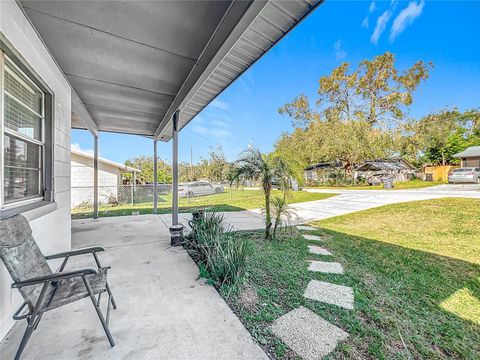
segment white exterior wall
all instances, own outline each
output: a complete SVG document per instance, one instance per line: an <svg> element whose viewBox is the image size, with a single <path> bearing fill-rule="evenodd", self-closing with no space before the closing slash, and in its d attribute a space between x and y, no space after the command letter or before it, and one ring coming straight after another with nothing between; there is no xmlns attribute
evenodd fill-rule
<svg viewBox="0 0 480 360"><path fill-rule="evenodd" d="M71 207L73 208L84 202L94 203L93 202L94 168L93 159L72 152L71 157ZM99 203L106 202L109 196L117 196L118 192L118 186L121 180L121 170L113 165L99 161L98 181L99 187Z"/></svg>
<svg viewBox="0 0 480 360"><path fill-rule="evenodd" d="M8 40L49 87L54 93L54 182L55 200L57 204L56 210L34 220L30 222L34 236L41 250L46 254L69 250L71 246L70 189L70 149L71 109L71 89L57 66L18 5L14 0L0 0L0 30ZM12 281L2 262L0 262L0 339L4 337L14 322L12 318L13 313L22 302L17 290L13 291L9 288Z"/></svg>

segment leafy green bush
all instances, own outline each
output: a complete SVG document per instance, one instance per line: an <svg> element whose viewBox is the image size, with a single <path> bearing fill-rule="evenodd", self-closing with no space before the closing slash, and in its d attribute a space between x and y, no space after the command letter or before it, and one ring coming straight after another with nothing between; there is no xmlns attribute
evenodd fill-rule
<svg viewBox="0 0 480 360"><path fill-rule="evenodd" d="M193 232L193 236L185 239L184 245L199 265L204 267L219 286L235 284L244 276L246 260L251 251L251 245L248 240L239 238L237 232L235 232L231 226L226 225L222 215L214 213L207 213L202 217L190 222Z"/></svg>

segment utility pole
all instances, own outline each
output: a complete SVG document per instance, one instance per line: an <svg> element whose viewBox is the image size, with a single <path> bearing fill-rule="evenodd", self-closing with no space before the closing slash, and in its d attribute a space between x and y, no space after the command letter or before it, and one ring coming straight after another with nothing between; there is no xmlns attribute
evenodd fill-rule
<svg viewBox="0 0 480 360"><path fill-rule="evenodd" d="M191 181L195 180L194 179L194 174L193 163L192 146L191 144L190 151L190 160L191 176Z"/></svg>

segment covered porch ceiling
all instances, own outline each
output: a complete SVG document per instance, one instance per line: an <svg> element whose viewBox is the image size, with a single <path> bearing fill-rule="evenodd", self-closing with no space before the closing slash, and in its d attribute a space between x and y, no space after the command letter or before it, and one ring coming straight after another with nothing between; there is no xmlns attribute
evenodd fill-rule
<svg viewBox="0 0 480 360"><path fill-rule="evenodd" d="M65 74L72 87L72 128L89 129L96 136L99 130L147 136L157 140L168 141L172 135L171 116L179 108L178 130L182 128L221 92L319 4L321 0L245 1L231 0L215 1L34 1L21 0L20 4Z"/></svg>

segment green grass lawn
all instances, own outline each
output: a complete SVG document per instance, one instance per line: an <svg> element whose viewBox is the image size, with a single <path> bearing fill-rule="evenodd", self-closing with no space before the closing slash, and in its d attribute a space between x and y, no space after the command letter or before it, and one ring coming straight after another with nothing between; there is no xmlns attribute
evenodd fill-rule
<svg viewBox="0 0 480 360"><path fill-rule="evenodd" d="M257 341L276 359L294 359L294 355L283 343L272 335L268 328L275 319L302 304L349 333L350 337L331 354L329 358L412 359L480 359L480 202L473 199L438 199L433 200L391 205L334 218L315 223L320 229L311 233L326 236L326 241L322 245L333 253L332 257L308 254L306 241L296 232L280 241L264 241L260 232L242 234L253 239L255 250L249 260L245 283L239 291L228 293L226 288L220 291ZM355 295L355 307L353 311L303 298L303 293L310 278L353 287ZM341 262L346 272L342 275L331 275L308 272L306 259Z"/></svg>
<svg viewBox="0 0 480 360"><path fill-rule="evenodd" d="M394 182L394 190L411 189L415 189L428 187L440 185L446 183L442 181L437 181L429 182L418 179L408 181L400 182ZM311 186L306 188L327 189L347 189L370 190L379 190L383 189L383 185L378 185L372 186L363 184L365 185L356 185L358 186L349 185L329 186L325 185Z"/></svg>
<svg viewBox="0 0 480 360"><path fill-rule="evenodd" d="M196 209L201 209L208 208L212 211L236 211L260 208L264 206L264 196L261 190L230 190L220 194L195 197L188 200L184 198L179 199L179 212L190 212ZM137 211L141 214L151 214L153 211L153 203L142 203L144 204L126 205L121 205L113 207L100 206L99 211L99 217L113 216L132 215L132 211ZM312 193L301 191L289 192L289 199L290 203L295 203L326 199L336 194L326 194ZM171 194L159 196L158 213L171 213ZM93 208L77 208L72 210L72 219L93 217ZM271 193L275 196L282 196L282 192L274 189Z"/></svg>

